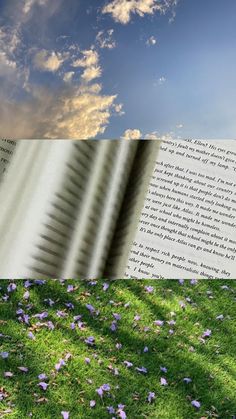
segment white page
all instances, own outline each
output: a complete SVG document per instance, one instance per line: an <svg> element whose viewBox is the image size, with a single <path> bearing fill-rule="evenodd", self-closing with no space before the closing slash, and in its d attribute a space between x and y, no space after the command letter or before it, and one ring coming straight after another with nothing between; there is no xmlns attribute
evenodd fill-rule
<svg viewBox="0 0 236 419"><path fill-rule="evenodd" d="M128 260L125 277L130 278L224 278L231 279L236 278L236 141L221 140L217 141L179 140L174 141L164 141L161 146L140 219L137 231Z"/></svg>
<svg viewBox="0 0 236 419"><path fill-rule="evenodd" d="M5 139L1 139L0 142L0 183L3 176L3 175L7 169L12 158L14 151L16 147L16 141L9 140Z"/></svg>

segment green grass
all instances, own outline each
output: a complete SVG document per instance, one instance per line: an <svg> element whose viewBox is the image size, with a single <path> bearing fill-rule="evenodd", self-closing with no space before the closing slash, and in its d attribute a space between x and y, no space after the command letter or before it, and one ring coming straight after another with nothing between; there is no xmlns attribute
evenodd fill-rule
<svg viewBox="0 0 236 419"><path fill-rule="evenodd" d="M112 405L116 410L119 403L124 404L127 418L191 419L196 418L233 418L236 413L236 365L235 361L236 345L236 283L232 281L199 281L196 286L187 281L182 286L176 281L141 281L123 280L111 282L108 291L103 291L103 280L92 286L85 282L72 280L61 283L55 280L49 280L43 285L34 285L29 288L30 296L28 301L23 299L25 281L16 281L17 289L10 293L7 302L1 299L7 292L8 281L1 281L0 300L0 351L10 352L8 358L0 360L0 389L5 395L0 404L0 417L21 419L30 417L43 419L62 418L61 411L70 411L70 418L119 418L118 414L109 415L106 407ZM72 330L70 326L74 316L81 314L86 328ZM15 312L20 308L30 315L29 325L20 322ZM55 364L69 352L72 356L58 373L55 369ZM40 373L48 375L48 389L44 391L38 387ZM101 398L96 394L96 389L107 382L112 389ZM122 316L116 332L112 332L109 327L114 319L113 313L118 313ZM83 340L89 336L95 336L95 347L89 347ZM41 321L31 316L48 310L48 317ZM101 313L92 316L85 305L91 304ZM147 402L148 392L155 392L156 398L151 404ZM212 332L211 336L202 341L201 334L209 328ZM143 366L148 369L147 375L140 374L134 368ZM57 310L63 310L69 315L64 318L57 317ZM191 400L198 400L201 404L200 409L193 408ZM160 377L166 377L169 386L160 386ZM153 322L159 319L166 321L162 327L155 326ZM50 320L55 326L55 330L49 330L45 323ZM134 367L128 369L122 363L126 360L132 362ZM50 308L45 301L49 297L56 303ZM145 292L146 285L152 285L154 289L152 293ZM72 293L67 292L68 283L76 287ZM65 302L71 302L75 307L71 310L65 307ZM10 378L3 377L6 370L15 374ZM190 377L193 381L188 384L183 383L183 377ZM30 370L26 374L19 370L20 365ZM90 408L90 400L96 400L96 407ZM175 319L177 324L171 326L166 322ZM160 366L168 368L167 374L160 371ZM28 338L29 331L33 332L35 340ZM223 320L215 320L219 314L225 315ZM92 360L88 366L85 362L85 356ZM142 316L139 321L134 321L134 315ZM149 348L149 352L143 353L145 345ZM187 306L183 309L180 304L181 300ZM123 344L121 349L116 348L117 343ZM114 368L118 369L119 375L114 375ZM170 336L169 329L174 329L174 334ZM222 285L228 285L228 289L222 289ZM190 297L191 303L185 300ZM123 306L129 302L129 307Z"/></svg>

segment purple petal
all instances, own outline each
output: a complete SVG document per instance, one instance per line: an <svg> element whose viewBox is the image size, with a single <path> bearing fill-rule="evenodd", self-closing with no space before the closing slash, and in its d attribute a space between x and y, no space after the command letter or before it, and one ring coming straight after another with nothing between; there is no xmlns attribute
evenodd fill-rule
<svg viewBox="0 0 236 419"><path fill-rule="evenodd" d="M156 320L155 322L154 320L154 325L159 326L163 326L164 322L165 321L160 320Z"/></svg>
<svg viewBox="0 0 236 419"><path fill-rule="evenodd" d="M160 382L162 386L167 386L168 384L167 380L163 377L162 376Z"/></svg>
<svg viewBox="0 0 236 419"><path fill-rule="evenodd" d="M1 359L2 358L4 359L8 358L9 354L8 352L0 352Z"/></svg>
<svg viewBox="0 0 236 419"><path fill-rule="evenodd" d="M101 388L102 388L103 391L110 391L110 385L108 384L103 384Z"/></svg>
<svg viewBox="0 0 236 419"><path fill-rule="evenodd" d="M144 288L147 293L152 293L154 291L154 287L150 286L145 286Z"/></svg>
<svg viewBox="0 0 236 419"><path fill-rule="evenodd" d="M128 368L131 368L133 365L134 364L128 361L124 361L124 365Z"/></svg>
<svg viewBox="0 0 236 419"><path fill-rule="evenodd" d="M109 284L105 282L104 284L103 282L103 291L105 291L109 288Z"/></svg>
<svg viewBox="0 0 236 419"><path fill-rule="evenodd" d="M69 412L65 411L62 411L61 414L63 418L64 419L69 419Z"/></svg>
<svg viewBox="0 0 236 419"><path fill-rule="evenodd" d="M91 400L90 402L90 406L91 408L95 407L96 403L96 401L95 400Z"/></svg>
<svg viewBox="0 0 236 419"><path fill-rule="evenodd" d="M136 371L138 371L140 373L146 374L147 373L147 369L144 367L138 367L134 369L136 369Z"/></svg>
<svg viewBox="0 0 236 419"><path fill-rule="evenodd" d="M95 312L96 311L94 307L90 304L86 304L86 308L90 311L91 314Z"/></svg>
<svg viewBox="0 0 236 419"><path fill-rule="evenodd" d="M115 414L115 410L113 406L108 406L107 409L108 413L111 414Z"/></svg>
<svg viewBox="0 0 236 419"><path fill-rule="evenodd" d="M8 372L4 372L4 376L5 378L9 378L13 377L14 374L12 372L6 371Z"/></svg>
<svg viewBox="0 0 236 419"><path fill-rule="evenodd" d="M27 373L28 372L28 368L26 367L21 366L23 367L18 367L18 369L22 372Z"/></svg>
<svg viewBox="0 0 236 419"><path fill-rule="evenodd" d="M46 380L47 378L46 374L44 373L40 374L38 376L39 381L40 380Z"/></svg>
<svg viewBox="0 0 236 419"><path fill-rule="evenodd" d="M153 399L154 401L155 397L155 393L154 392L150 392L149 391L148 396L147 398L149 403L151 403Z"/></svg>
<svg viewBox="0 0 236 419"><path fill-rule="evenodd" d="M33 340L35 340L35 337L33 333L31 332L29 332L28 335L29 338Z"/></svg>
<svg viewBox="0 0 236 419"><path fill-rule="evenodd" d="M46 389L47 391L48 384L44 382L41 382L37 385L40 387L45 391Z"/></svg>
<svg viewBox="0 0 236 419"><path fill-rule="evenodd" d="M114 319L118 321L121 320L121 315L117 313L113 313L113 317L116 318Z"/></svg>
<svg viewBox="0 0 236 419"><path fill-rule="evenodd" d="M208 329L207 330L203 332L202 337L202 338L209 337L210 337L212 332L210 331L212 330Z"/></svg>
<svg viewBox="0 0 236 419"><path fill-rule="evenodd" d="M103 390L100 386L100 388L96 389L97 394L101 397L103 396Z"/></svg>
<svg viewBox="0 0 236 419"><path fill-rule="evenodd" d="M187 377L185 377L184 379L183 377L183 382L187 383L188 384L192 382L192 379Z"/></svg>
<svg viewBox="0 0 236 419"><path fill-rule="evenodd" d="M191 403L191 405L198 409L202 406L201 405L199 401L195 400L194 399Z"/></svg>

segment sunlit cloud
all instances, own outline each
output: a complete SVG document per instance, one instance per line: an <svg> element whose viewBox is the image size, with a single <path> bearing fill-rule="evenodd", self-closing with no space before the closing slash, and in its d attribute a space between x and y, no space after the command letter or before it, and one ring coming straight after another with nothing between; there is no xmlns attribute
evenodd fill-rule
<svg viewBox="0 0 236 419"><path fill-rule="evenodd" d="M152 46L156 45L157 41L155 37L153 36L151 36L151 37L147 39L146 44L146 45L151 46Z"/></svg>
<svg viewBox="0 0 236 419"><path fill-rule="evenodd" d="M66 72L63 76L64 83L65 82L71 82L75 73L74 71L68 71L70 72Z"/></svg>
<svg viewBox="0 0 236 419"><path fill-rule="evenodd" d="M141 139L142 135L141 131L138 129L127 129L122 136L121 139L126 140L130 140Z"/></svg>
<svg viewBox="0 0 236 419"><path fill-rule="evenodd" d="M96 35L96 40L98 44L98 46L102 49L106 48L107 49L112 49L116 47L116 42L113 38L114 29L110 29L106 31L103 30L98 32L97 37Z"/></svg>
<svg viewBox="0 0 236 419"><path fill-rule="evenodd" d="M49 52L44 49L36 53L35 57L34 58L34 64L37 69L44 71L49 71L54 72L58 70L62 64L63 64L64 60L61 53L56 53L55 51Z"/></svg>
<svg viewBox="0 0 236 419"><path fill-rule="evenodd" d="M45 89L34 88L31 92L31 95L27 101L22 102L20 106L13 102L5 100L4 104L0 102L0 123L2 136L8 138L61 138L82 139L93 138L100 134L104 133L106 127L112 114L117 113L113 105L117 95L103 95L101 92L101 85L97 84L89 86L83 86L75 90L73 87L63 89L61 92L57 92L57 97ZM14 114L14 126L10 123Z"/></svg>
<svg viewBox="0 0 236 419"><path fill-rule="evenodd" d="M177 0L128 0L130 1L124 0L113 0L105 5L101 12L104 14L111 14L112 18L117 22L124 24L129 23L131 19L133 14L136 14L142 17L145 15L151 15L158 11L160 13L165 13L171 8L177 5Z"/></svg>
<svg viewBox="0 0 236 419"><path fill-rule="evenodd" d="M94 66L98 64L99 58L97 51L96 51L92 49L89 50L85 50L80 53L84 56L81 58L79 58L72 63L73 67L89 67Z"/></svg>
<svg viewBox="0 0 236 419"><path fill-rule="evenodd" d="M87 68L86 68L81 76L84 81L89 82L97 78L101 77L102 71L100 66L92 66Z"/></svg>

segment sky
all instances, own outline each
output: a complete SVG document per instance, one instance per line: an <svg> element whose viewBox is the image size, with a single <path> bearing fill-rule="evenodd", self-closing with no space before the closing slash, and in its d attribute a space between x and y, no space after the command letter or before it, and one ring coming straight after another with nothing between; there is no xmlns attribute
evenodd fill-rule
<svg viewBox="0 0 236 419"><path fill-rule="evenodd" d="M44 139L65 138L81 139L96 138L125 139L152 138L181 138L236 139L236 0L17 0L0 0L0 137L5 138L40 138Z"/></svg>

